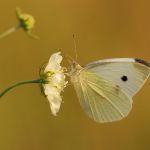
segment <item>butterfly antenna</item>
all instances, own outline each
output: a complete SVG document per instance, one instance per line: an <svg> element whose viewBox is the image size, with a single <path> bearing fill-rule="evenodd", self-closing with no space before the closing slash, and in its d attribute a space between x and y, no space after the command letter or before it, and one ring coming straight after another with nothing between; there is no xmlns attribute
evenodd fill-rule
<svg viewBox="0 0 150 150"><path fill-rule="evenodd" d="M75 57L77 62L77 56L78 58L77 52L77 48L75 39L75 35L73 34L74 47Z"/></svg>

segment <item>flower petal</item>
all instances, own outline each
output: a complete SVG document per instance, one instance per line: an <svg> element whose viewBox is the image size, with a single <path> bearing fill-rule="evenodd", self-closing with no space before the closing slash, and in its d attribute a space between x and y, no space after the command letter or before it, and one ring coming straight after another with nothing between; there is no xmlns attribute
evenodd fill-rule
<svg viewBox="0 0 150 150"><path fill-rule="evenodd" d="M46 95L48 100L50 104L50 109L51 107L52 114L56 116L56 115L59 110L61 105L62 99L60 95L60 93L57 89L57 88L48 84L44 84L43 87L44 85L45 95Z"/></svg>
<svg viewBox="0 0 150 150"><path fill-rule="evenodd" d="M52 114L56 116L58 111L59 111L61 104L61 102L62 100L60 96L55 97L57 96L53 97L50 95L48 95L47 98L50 103L50 106Z"/></svg>
<svg viewBox="0 0 150 150"><path fill-rule="evenodd" d="M51 56L47 65L44 72L46 72L50 70L52 71L56 71L61 69L61 68L60 64L63 58L62 57L60 54L62 53L60 52L56 52L58 53L55 53Z"/></svg>

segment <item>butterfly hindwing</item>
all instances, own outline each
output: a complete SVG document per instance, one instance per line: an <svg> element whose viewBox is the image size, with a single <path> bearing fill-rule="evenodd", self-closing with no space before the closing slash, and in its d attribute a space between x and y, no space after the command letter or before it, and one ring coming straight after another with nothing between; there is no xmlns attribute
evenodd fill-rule
<svg viewBox="0 0 150 150"><path fill-rule="evenodd" d="M104 122L110 122L118 120L120 120L128 115L132 107L132 103L129 97L124 93L120 87L116 85L111 82L104 79L104 78L97 76L94 72L84 70L80 72L80 75L76 75L72 77L72 82L74 86L79 99L81 105L90 118L94 119L95 121L103 123Z"/></svg>

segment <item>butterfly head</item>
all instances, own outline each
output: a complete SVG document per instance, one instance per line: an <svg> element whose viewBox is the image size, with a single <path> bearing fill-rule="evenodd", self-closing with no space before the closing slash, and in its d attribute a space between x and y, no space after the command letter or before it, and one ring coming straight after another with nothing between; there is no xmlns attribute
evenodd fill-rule
<svg viewBox="0 0 150 150"><path fill-rule="evenodd" d="M71 76L73 76L79 74L81 69L83 68L75 61L73 61L71 65L70 77Z"/></svg>
<svg viewBox="0 0 150 150"><path fill-rule="evenodd" d="M73 70L77 71L82 69L82 67L75 61L73 61L71 67Z"/></svg>

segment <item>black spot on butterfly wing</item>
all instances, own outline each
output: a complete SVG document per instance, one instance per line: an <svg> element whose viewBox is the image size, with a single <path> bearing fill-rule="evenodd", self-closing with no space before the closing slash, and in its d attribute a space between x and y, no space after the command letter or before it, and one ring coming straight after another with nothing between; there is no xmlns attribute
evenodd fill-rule
<svg viewBox="0 0 150 150"><path fill-rule="evenodd" d="M135 62L140 63L148 67L150 67L150 63L144 60L137 58L135 58Z"/></svg>
<svg viewBox="0 0 150 150"><path fill-rule="evenodd" d="M121 80L125 82L128 81L128 77L124 75L121 77Z"/></svg>

